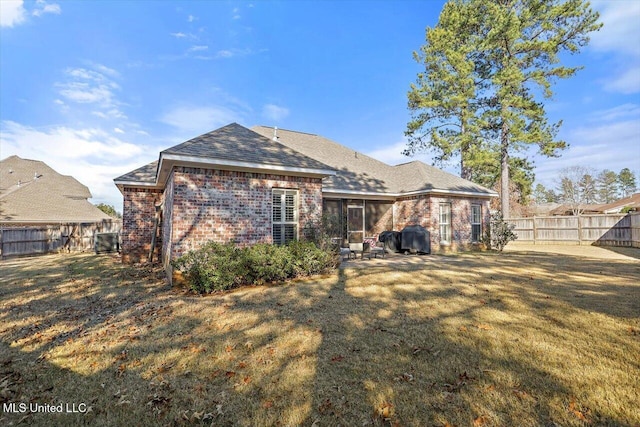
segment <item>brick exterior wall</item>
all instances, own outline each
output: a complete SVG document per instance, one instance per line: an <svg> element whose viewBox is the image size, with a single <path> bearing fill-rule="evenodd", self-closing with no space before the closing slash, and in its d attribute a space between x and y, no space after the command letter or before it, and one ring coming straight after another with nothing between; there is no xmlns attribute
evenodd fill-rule
<svg viewBox="0 0 640 427"><path fill-rule="evenodd" d="M482 233L483 235L490 221L489 201L486 199L459 197L433 196L413 196L398 199L394 205L394 229L399 231L408 225L420 225L426 228L430 233L432 252L469 249L479 246L471 242L471 204L480 204L482 212ZM451 203L451 244L441 245L440 230L440 206L442 202Z"/></svg>
<svg viewBox="0 0 640 427"><path fill-rule="evenodd" d="M174 168L166 189L171 192L165 198L165 210L165 217L169 224L162 225L165 236L171 236L171 243L165 246L164 260L173 259L212 240L220 242L234 241L241 246L262 242L272 242L272 189L298 189L299 236L307 223L320 220L322 208L322 182L320 178L313 178L183 167Z"/></svg>
<svg viewBox="0 0 640 427"><path fill-rule="evenodd" d="M123 262L139 262L147 259L150 248L154 226L155 210L155 205L161 201L162 195L162 190L155 190L132 188L124 187L123 215L122 236L122 249ZM160 236L156 242L156 254L160 253L162 246L162 239Z"/></svg>

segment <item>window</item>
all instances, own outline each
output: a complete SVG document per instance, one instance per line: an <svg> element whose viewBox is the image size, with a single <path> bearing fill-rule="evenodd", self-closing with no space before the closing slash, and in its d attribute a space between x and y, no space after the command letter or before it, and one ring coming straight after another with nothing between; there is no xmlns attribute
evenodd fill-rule
<svg viewBox="0 0 640 427"><path fill-rule="evenodd" d="M451 243L451 203L440 203L440 243L446 244Z"/></svg>
<svg viewBox="0 0 640 427"><path fill-rule="evenodd" d="M288 190L274 189L272 195L272 233L273 243L278 245L287 243L298 238L298 192L295 190Z"/></svg>
<svg viewBox="0 0 640 427"><path fill-rule="evenodd" d="M481 205L473 204L471 207L471 219L472 237L471 235L472 242L479 242L481 238L482 224Z"/></svg>

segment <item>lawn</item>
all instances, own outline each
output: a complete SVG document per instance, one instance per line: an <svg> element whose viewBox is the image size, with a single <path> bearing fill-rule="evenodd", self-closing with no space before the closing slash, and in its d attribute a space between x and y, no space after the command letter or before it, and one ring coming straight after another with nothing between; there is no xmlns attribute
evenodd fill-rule
<svg viewBox="0 0 640 427"><path fill-rule="evenodd" d="M640 425L640 250L611 251L612 257L528 251L524 247L500 254L484 253L352 261L331 276L273 286L253 287L202 297L165 285L160 269L142 266L125 267L112 255L59 255L0 261L0 424L114 426L118 425L363 426L521 426ZM64 404L87 413L9 413L7 403Z"/></svg>

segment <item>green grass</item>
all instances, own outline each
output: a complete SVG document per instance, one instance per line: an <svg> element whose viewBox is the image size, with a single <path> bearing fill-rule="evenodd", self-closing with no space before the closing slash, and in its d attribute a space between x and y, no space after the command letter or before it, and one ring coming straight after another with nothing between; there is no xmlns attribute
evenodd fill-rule
<svg viewBox="0 0 640 427"><path fill-rule="evenodd" d="M166 286L158 268L122 266L116 256L57 255L0 262L0 402L85 403L92 409L86 414L0 414L0 424L113 426L118 425L301 425L312 426L359 425L472 426L604 425L633 426L640 425L640 251L628 251L637 258L603 259L545 253L519 252L397 258L382 262L356 261L330 276L275 286L253 287L202 297Z"/></svg>

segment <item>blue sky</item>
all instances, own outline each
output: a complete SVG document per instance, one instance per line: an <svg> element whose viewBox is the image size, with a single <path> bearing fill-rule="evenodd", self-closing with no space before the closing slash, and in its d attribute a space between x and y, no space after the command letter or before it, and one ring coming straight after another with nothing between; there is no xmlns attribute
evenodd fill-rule
<svg viewBox="0 0 640 427"><path fill-rule="evenodd" d="M113 178L156 159L160 150L234 121L248 127L259 124L319 134L392 164L413 160L400 155L406 143L403 133L410 117L405 96L421 67L411 57L424 41L425 28L436 24L444 1L196 1L1 1L0 6L0 159L14 154L44 161L61 173L72 175L90 188L94 203L106 202L121 210L121 195L113 184ZM564 122L560 136L572 146L556 160L530 154L535 161L537 181L553 188L560 169L575 165L618 171L628 166L640 177L640 1L613 0L592 2L605 25L581 54L565 58L567 64L586 65L576 77L556 84L554 98L546 102L550 120ZM417 158L431 164L429 154ZM457 174L456 164L445 168Z"/></svg>

